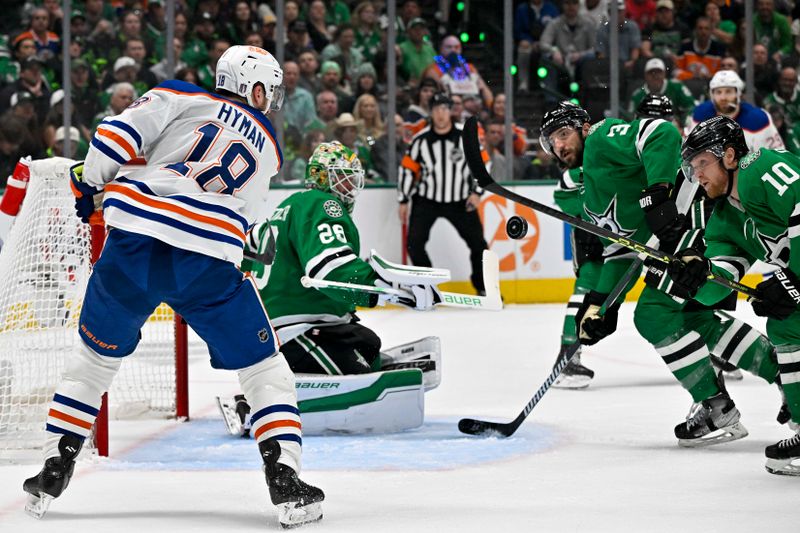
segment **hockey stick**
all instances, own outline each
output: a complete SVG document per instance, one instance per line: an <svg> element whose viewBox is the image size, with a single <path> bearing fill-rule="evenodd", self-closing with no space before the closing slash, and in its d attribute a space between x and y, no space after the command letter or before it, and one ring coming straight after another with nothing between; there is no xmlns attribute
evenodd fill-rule
<svg viewBox="0 0 800 533"><path fill-rule="evenodd" d="M622 237L607 229L566 214L559 210L520 195L496 183L487 171L480 155L480 147L477 130L477 119L471 116L465 123L463 130L463 142L465 158L472 174L482 188L500 196L531 208L593 234L636 252L668 264L678 260L671 254L667 253L633 240ZM740 292L752 298L756 298L756 293L753 288L709 272L708 280L734 291Z"/></svg>
<svg viewBox="0 0 800 533"><path fill-rule="evenodd" d="M495 434L505 437L511 436L520 426L563 371L577 352L581 345L579 340L569 346L565 354L555 365L548 376L524 408L515 419L507 423L492 422L468 418L461 419L458 424L458 429L463 433L473 435L490 435ZM633 278L639 273L643 261L637 258L603 303L599 313L603 314L607 308L614 304Z"/></svg>
<svg viewBox="0 0 800 533"><path fill-rule="evenodd" d="M483 253L483 273L486 296L477 296L441 291L442 301L436 304L441 306L495 311L503 308L499 287L499 263L497 255L486 249ZM392 295L400 297L409 298L411 294L406 291L393 288L315 279L304 275L301 279L302 285L307 288L330 288L342 290L379 294Z"/></svg>

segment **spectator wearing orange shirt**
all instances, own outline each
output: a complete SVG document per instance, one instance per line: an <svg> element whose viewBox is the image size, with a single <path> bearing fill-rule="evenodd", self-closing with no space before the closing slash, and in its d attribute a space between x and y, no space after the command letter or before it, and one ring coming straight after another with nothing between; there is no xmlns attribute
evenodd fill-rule
<svg viewBox="0 0 800 533"><path fill-rule="evenodd" d="M725 46L711 38L712 26L709 18L702 16L696 20L693 39L685 41L682 45L680 55L676 58L675 65L678 80L697 79L710 79L720 68L721 59L725 56Z"/></svg>
<svg viewBox="0 0 800 533"><path fill-rule="evenodd" d="M60 48L60 39L55 33L48 31L49 15L46 9L42 8L37 8L32 11L29 29L17 36L14 40L14 44L24 39L33 39L36 45L37 54L42 60L47 60L58 55Z"/></svg>

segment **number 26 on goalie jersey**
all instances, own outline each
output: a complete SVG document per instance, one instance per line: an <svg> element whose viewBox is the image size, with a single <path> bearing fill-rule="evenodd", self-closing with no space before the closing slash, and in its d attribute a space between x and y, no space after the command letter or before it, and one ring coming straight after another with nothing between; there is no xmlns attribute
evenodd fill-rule
<svg viewBox="0 0 800 533"><path fill-rule="evenodd" d="M211 152L223 128L214 122L207 122L194 130L198 138L187 155L184 162L171 164L166 167L187 177L193 178L206 191L224 194L233 194L250 180L258 168L257 160L248 147L240 141L232 141L215 157Z"/></svg>

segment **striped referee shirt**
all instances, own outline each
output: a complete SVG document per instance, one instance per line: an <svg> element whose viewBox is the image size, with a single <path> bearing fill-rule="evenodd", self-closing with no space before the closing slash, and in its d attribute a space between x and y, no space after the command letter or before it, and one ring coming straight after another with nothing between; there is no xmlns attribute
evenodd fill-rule
<svg viewBox="0 0 800 533"><path fill-rule="evenodd" d="M431 126L424 128L413 138L407 151L401 162L399 171L398 194L400 203L408 202L412 196L417 195L435 202L444 203L465 201L472 192L480 192L469 171L463 151L461 127L455 124L449 132L441 135L434 132ZM484 162L488 161L488 155L482 150Z"/></svg>

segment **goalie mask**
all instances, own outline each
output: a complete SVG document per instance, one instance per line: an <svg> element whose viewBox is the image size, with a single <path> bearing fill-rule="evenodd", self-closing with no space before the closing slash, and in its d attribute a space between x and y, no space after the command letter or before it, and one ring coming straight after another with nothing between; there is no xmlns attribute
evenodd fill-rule
<svg viewBox="0 0 800 533"><path fill-rule="evenodd" d="M307 188L313 188L333 194L344 204L350 214L353 210L355 198L364 187L364 171L356 153L337 141L322 143L314 151L306 167L305 182Z"/></svg>
<svg viewBox="0 0 800 533"><path fill-rule="evenodd" d="M256 107L252 94L255 86L260 83L264 87L266 99L266 106L263 113L280 109L284 98L283 77L283 71L275 58L268 52L259 47L237 45L229 48L225 51L218 61L216 69L216 88L225 90L245 98L250 106Z"/></svg>

